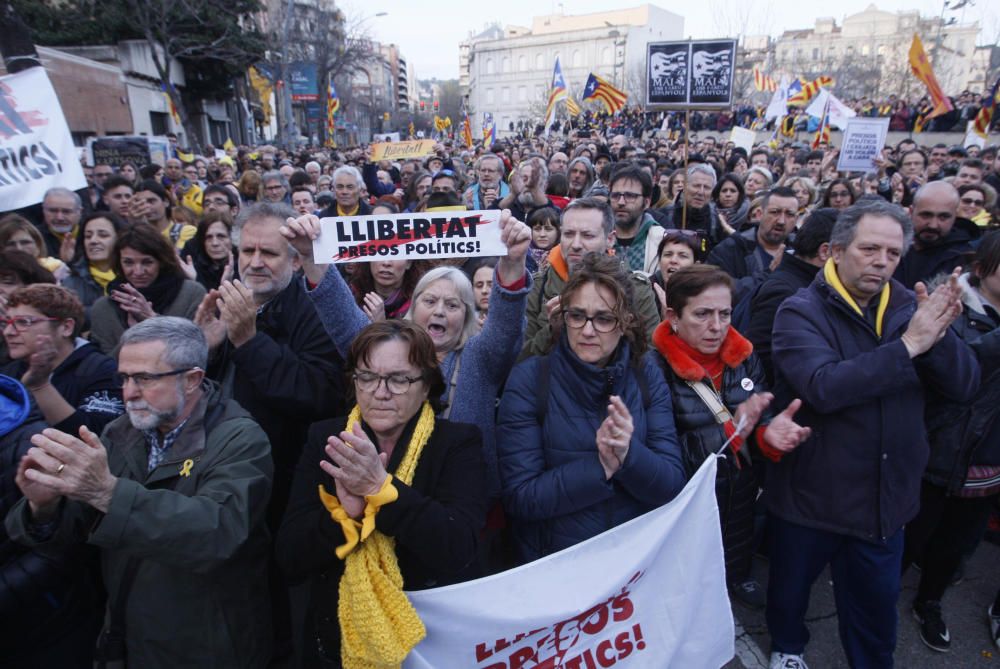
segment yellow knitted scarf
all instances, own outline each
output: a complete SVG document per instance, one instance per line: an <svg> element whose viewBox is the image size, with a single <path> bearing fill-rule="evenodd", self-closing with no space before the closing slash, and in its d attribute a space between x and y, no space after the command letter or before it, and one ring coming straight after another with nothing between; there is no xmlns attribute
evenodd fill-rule
<svg viewBox="0 0 1000 669"><path fill-rule="evenodd" d="M94 265L90 264L88 266L90 274L95 281L102 289L106 296L108 285L117 277L113 269L103 271Z"/></svg>
<svg viewBox="0 0 1000 669"><path fill-rule="evenodd" d="M344 669L381 669L398 668L409 653L426 635L425 627L402 589L403 581L394 551L395 541L375 529L375 516L380 506L396 501L398 493L392 482L394 476L387 476L382 488L374 495L367 496L363 519L360 523L350 518L341 506L339 500L319 486L319 495L323 504L344 530L346 543L336 549L337 556L345 561L345 568L340 582L338 612L341 634L341 657ZM434 429L435 417L429 403L425 402L404 456L394 477L410 486L421 454ZM360 408L355 406L348 418L346 429L349 433L360 419Z"/></svg>

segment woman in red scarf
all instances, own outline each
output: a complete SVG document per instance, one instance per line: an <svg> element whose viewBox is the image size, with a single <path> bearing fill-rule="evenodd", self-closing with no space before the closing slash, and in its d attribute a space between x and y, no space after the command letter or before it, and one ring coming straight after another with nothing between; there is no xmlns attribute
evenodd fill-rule
<svg viewBox="0 0 1000 669"><path fill-rule="evenodd" d="M765 376L749 342L730 325L732 313L732 281L727 273L711 265L695 265L673 272L667 290L665 319L654 332L653 343L665 360L664 371L674 406L674 417L685 465L690 476L707 457L719 454L716 490L722 530L728 583L733 597L750 606L762 609L766 600L762 587L749 575L754 544L753 509L759 484L751 463L760 452L768 458L793 449L808 437L809 430L796 424L791 418L802 403L795 399L785 411L772 418L768 408L774 395L764 391ZM758 449L751 453L750 442L756 442Z"/></svg>

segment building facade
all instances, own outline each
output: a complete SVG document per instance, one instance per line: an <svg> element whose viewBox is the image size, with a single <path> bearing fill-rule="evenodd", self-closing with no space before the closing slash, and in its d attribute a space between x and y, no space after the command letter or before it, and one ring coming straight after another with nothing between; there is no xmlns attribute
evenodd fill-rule
<svg viewBox="0 0 1000 669"><path fill-rule="evenodd" d="M865 10L845 18L840 26L833 18L818 18L812 28L785 31L769 45L770 57L766 71L777 79L780 72L795 76L813 77L825 74L835 77L838 95L843 98L882 98L894 93L910 99L925 94L925 87L910 71L908 54L914 33L920 35L942 89L948 94L956 95L965 89L982 91L984 71L976 43L980 30L978 23L962 23L954 16L922 17L916 9L893 13L879 10L874 4Z"/></svg>
<svg viewBox="0 0 1000 669"><path fill-rule="evenodd" d="M572 16L560 14L534 17L531 27L507 26L501 30L495 25L460 45L460 83L467 94L465 106L477 120L473 122L474 133L480 134L482 113L493 113L499 137L508 134L519 125L539 123L544 116L555 61L558 56L571 95L579 102L588 75L592 72L605 78L629 94L631 103L641 104L644 98L646 46L647 42L683 39L683 17L648 4L636 8Z"/></svg>

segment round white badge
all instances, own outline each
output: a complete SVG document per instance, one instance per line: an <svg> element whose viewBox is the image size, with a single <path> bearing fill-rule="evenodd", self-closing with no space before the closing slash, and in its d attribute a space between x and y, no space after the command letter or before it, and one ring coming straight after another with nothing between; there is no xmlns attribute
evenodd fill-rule
<svg viewBox="0 0 1000 669"><path fill-rule="evenodd" d="M754 384L752 380L748 378L743 378L741 382L741 387L746 391L752 391L754 388Z"/></svg>

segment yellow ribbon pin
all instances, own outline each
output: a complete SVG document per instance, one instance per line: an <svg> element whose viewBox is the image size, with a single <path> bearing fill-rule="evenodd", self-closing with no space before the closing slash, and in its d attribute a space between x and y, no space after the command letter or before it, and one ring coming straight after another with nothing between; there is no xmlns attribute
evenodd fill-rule
<svg viewBox="0 0 1000 669"><path fill-rule="evenodd" d="M190 476L190 473L194 463L193 459L186 459L183 464L180 470L180 475L186 477Z"/></svg>

